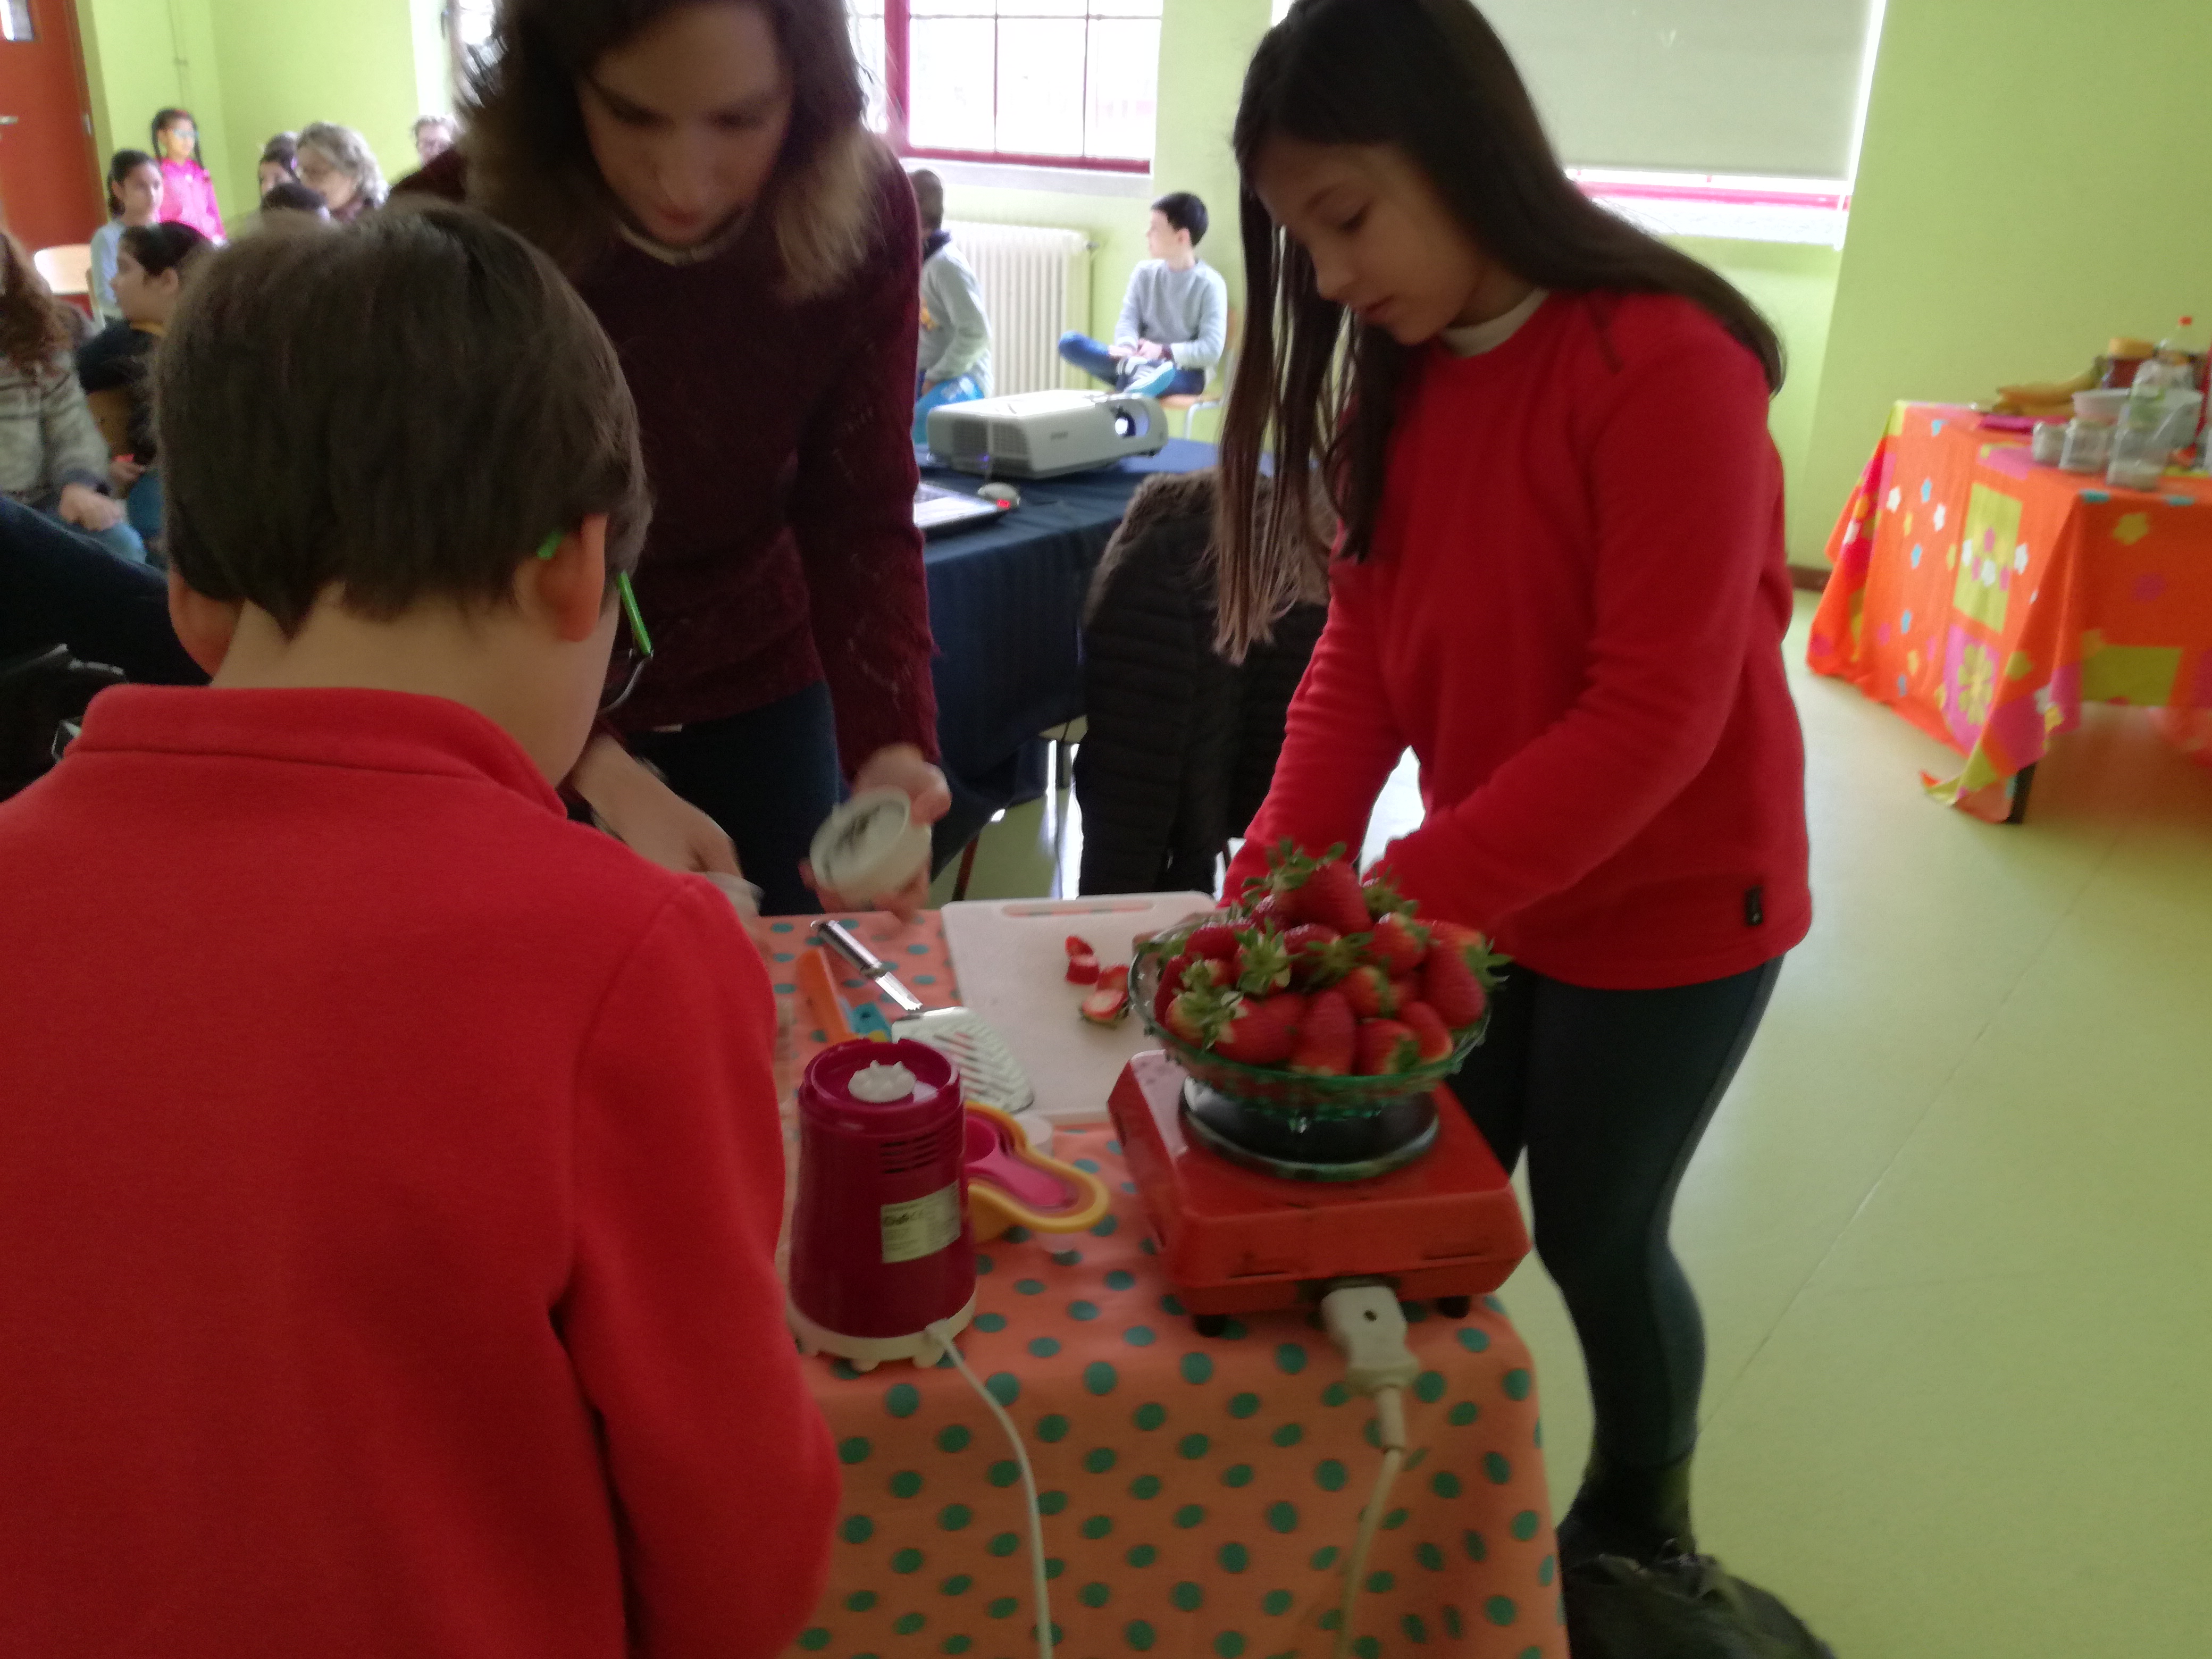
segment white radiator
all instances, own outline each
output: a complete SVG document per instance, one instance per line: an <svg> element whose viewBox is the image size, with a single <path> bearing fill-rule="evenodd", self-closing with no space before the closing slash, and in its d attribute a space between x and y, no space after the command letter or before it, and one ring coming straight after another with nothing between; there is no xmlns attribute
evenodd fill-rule
<svg viewBox="0 0 2212 1659"><path fill-rule="evenodd" d="M1082 232L1073 229L949 221L945 227L979 279L992 330L993 392L998 396L1057 388L1065 384L1057 344L1064 331L1090 327L1092 246Z"/></svg>

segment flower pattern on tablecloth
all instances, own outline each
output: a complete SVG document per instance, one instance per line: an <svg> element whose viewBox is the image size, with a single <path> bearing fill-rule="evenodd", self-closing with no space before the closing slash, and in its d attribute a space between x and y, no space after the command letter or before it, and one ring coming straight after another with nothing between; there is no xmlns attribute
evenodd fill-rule
<svg viewBox="0 0 2212 1659"><path fill-rule="evenodd" d="M2180 709L2212 708L2212 481L2171 473L2154 494L2117 490L2030 464L2024 443L2008 433L1982 431L1970 410L1899 404L1830 542L1837 565L1811 629L1808 661L1816 671L1844 678L1957 749L1966 760L1959 777L1930 784L1939 799L1993 818L2008 809L2012 776L2042 757L2050 734L2075 726L2083 698ZM1957 539L1942 534L1955 520Z"/></svg>

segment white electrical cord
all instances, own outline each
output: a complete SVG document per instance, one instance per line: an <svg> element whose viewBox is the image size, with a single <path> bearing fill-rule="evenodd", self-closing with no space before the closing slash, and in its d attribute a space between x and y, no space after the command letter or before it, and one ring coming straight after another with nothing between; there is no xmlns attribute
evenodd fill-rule
<svg viewBox="0 0 2212 1659"><path fill-rule="evenodd" d="M1350 1284L1328 1291L1322 1300L1322 1318L1331 1339L1347 1357L1346 1383L1374 1399L1382 1460L1346 1564L1334 1659L1346 1659L1353 1642L1353 1613L1366 1565L1392 1488L1403 1466L1407 1452L1403 1390L1418 1377L1419 1366L1406 1343L1407 1327L1394 1291L1386 1285Z"/></svg>
<svg viewBox="0 0 2212 1659"><path fill-rule="evenodd" d="M1054 1648L1040 1502L1032 1466L1024 1441L1015 1424L981 1379L971 1370L956 1346L952 1329L943 1321L925 1327L928 1334L938 1341L1000 1425L1014 1450L1022 1479L1026 1501L1037 1645L1040 1659L1053 1659Z"/></svg>

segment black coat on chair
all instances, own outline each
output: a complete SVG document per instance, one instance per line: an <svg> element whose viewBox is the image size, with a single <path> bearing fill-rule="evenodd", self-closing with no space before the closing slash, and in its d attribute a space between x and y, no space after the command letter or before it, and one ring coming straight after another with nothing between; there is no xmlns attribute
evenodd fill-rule
<svg viewBox="0 0 2212 1659"><path fill-rule="evenodd" d="M1216 494L1213 472L1157 477L1138 491L1092 581L1083 635L1086 729L1073 774L1085 836L1079 881L1082 894L1215 890L1218 859L1231 838L1242 835L1266 795L1284 737L1286 708L1310 659L1327 611L1322 603L1299 605L1276 625L1273 640L1233 665L1215 653L1214 571L1209 552Z"/></svg>

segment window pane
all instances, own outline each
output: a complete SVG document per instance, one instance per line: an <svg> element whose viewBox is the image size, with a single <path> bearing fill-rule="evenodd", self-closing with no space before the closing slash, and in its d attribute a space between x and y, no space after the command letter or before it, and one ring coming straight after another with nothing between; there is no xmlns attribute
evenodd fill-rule
<svg viewBox="0 0 2212 1659"><path fill-rule="evenodd" d="M993 149L994 25L987 19L915 17L909 27L910 143L916 148L988 153Z"/></svg>
<svg viewBox="0 0 2212 1659"><path fill-rule="evenodd" d="M0 0L0 40L19 42L27 42L36 39L27 0Z"/></svg>
<svg viewBox="0 0 2212 1659"><path fill-rule="evenodd" d="M887 100L884 76L885 37L883 0L854 0L849 15L849 27L867 101L865 119L870 129L881 133L887 125Z"/></svg>
<svg viewBox="0 0 2212 1659"><path fill-rule="evenodd" d="M1162 15L1162 0L1092 0L1087 7L1088 15L1097 17L1115 17L1159 19Z"/></svg>
<svg viewBox="0 0 2212 1659"><path fill-rule="evenodd" d="M1085 0L997 0L997 13L1002 18L1012 19L1048 17L1082 17L1093 9Z"/></svg>
<svg viewBox="0 0 2212 1659"><path fill-rule="evenodd" d="M1091 23L1086 98L1088 121L1085 155L1102 159L1149 160L1153 152L1160 25L1158 21L1100 19Z"/></svg>
<svg viewBox="0 0 2212 1659"><path fill-rule="evenodd" d="M996 0L910 0L909 15L916 18L927 16L990 17L996 14Z"/></svg>
<svg viewBox="0 0 2212 1659"><path fill-rule="evenodd" d="M1084 107L1076 93L1085 59L1085 24L1079 19L1001 19L998 25L998 149L1004 154L1077 156L1084 154Z"/></svg>

